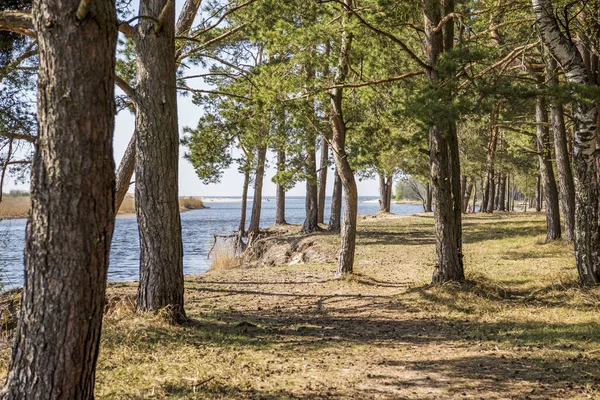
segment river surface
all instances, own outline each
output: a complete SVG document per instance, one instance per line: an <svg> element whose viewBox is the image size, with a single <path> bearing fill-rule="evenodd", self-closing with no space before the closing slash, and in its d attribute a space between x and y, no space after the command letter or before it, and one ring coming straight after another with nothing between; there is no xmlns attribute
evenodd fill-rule
<svg viewBox="0 0 600 400"><path fill-rule="evenodd" d="M236 230L239 223L241 202L235 198L230 201L204 202L209 208L181 213L184 254L184 274L200 274L206 271L211 263L207 256L212 244L213 234L229 234ZM139 249L138 228L135 216L117 217L111 248L108 281L136 281L139 276ZM23 285L24 272L23 259L26 219L0 221L0 285L7 289ZM287 197L286 202L286 221L292 224L301 224L305 218L304 197ZM275 217L275 198L266 196L263 200L261 216L261 227L266 227L273 224ZM359 214L375 214L379 209L375 197L359 197ZM422 211L421 205L392 204L391 212L397 214L414 214ZM327 198L325 221L329 219L330 198ZM253 203L249 202L247 221L248 224Z"/></svg>

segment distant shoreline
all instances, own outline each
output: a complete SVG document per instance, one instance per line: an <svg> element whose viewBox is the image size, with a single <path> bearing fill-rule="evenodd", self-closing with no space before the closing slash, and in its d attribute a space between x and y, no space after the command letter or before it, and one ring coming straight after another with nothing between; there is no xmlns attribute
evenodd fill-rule
<svg viewBox="0 0 600 400"><path fill-rule="evenodd" d="M27 219L29 215L30 201L30 196L5 196L0 204L0 220L8 220ZM211 208L206 206L200 197L183 196L179 198L180 211L184 212L192 210ZM130 217L136 215L134 196L128 192L116 216L117 217Z"/></svg>

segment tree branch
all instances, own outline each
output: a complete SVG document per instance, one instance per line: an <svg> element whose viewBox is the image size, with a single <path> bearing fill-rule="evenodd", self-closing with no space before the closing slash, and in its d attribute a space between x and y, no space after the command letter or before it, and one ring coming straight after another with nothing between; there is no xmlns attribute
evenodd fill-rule
<svg viewBox="0 0 600 400"><path fill-rule="evenodd" d="M177 37L176 39L186 40L196 42L201 44L201 45L180 56L180 61L204 49L209 46L227 38L233 35L245 27L248 23L244 23L239 26L228 31L216 37L205 42L200 41L194 37Z"/></svg>
<svg viewBox="0 0 600 400"><path fill-rule="evenodd" d="M137 102L135 89L131 87L128 83L119 76L115 74L115 83L130 99L134 104L135 106L136 100Z"/></svg>
<svg viewBox="0 0 600 400"><path fill-rule="evenodd" d="M0 30L10 31L28 36L35 39L36 35L33 29L34 29L31 14L30 12L10 11L0 11Z"/></svg>
<svg viewBox="0 0 600 400"><path fill-rule="evenodd" d="M31 143L35 143L37 141L37 137L35 136L23 134L14 133L10 132L0 132L0 137L9 138L7 139L16 140L23 140Z"/></svg>
<svg viewBox="0 0 600 400"><path fill-rule="evenodd" d="M226 92L212 90L208 90L196 89L185 86L181 86L176 89L188 91L195 93L213 94L220 95L228 96L236 98L238 98L249 101L253 101L253 99L245 96Z"/></svg>
<svg viewBox="0 0 600 400"><path fill-rule="evenodd" d="M348 5L344 2L340 0L318 0L322 3L329 2L333 2L337 3L357 17L358 20L364 25L371 30L381 35L386 37L394 42L400 46L409 56L412 59L420 66L426 70L430 70L433 68L428 65L423 61L401 40L392 34L375 27L367 22L354 8Z"/></svg>
<svg viewBox="0 0 600 400"><path fill-rule="evenodd" d="M130 24L129 22L120 22L118 26L118 30L126 36L130 38L134 37L135 30Z"/></svg>
<svg viewBox="0 0 600 400"><path fill-rule="evenodd" d="M194 39L195 38L217 27L228 15L255 2L257 0L249 0L246 2L238 5L228 10L212 25L206 28L201 30L193 35Z"/></svg>

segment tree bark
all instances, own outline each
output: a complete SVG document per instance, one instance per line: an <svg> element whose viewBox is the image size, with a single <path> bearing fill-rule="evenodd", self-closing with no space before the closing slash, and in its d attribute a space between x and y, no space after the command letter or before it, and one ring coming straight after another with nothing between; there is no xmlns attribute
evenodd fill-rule
<svg viewBox="0 0 600 400"><path fill-rule="evenodd" d="M305 214L305 218L302 229L303 233L311 233L318 230L318 190L316 166L316 137L312 132L312 128L308 128L306 134L306 142L305 146L306 154L305 170L306 176Z"/></svg>
<svg viewBox="0 0 600 400"><path fill-rule="evenodd" d="M551 123L554 140L555 155L556 161L562 210L564 223L564 240L571 243L574 239L575 211L575 192L573 176L567 142L567 137L565 125L563 105L559 99L552 97L550 99L550 107ZM556 60L550 56L547 59L547 67L548 83L550 87L558 87L557 65Z"/></svg>
<svg viewBox="0 0 600 400"><path fill-rule="evenodd" d="M426 197L424 207L424 212L433 212L433 205L432 207L433 201L433 192L432 187L430 183L426 183Z"/></svg>
<svg viewBox="0 0 600 400"><path fill-rule="evenodd" d="M334 183L332 196L330 218L328 226L328 230L334 232L339 232L341 228L341 221L342 199L342 183L336 168L334 174Z"/></svg>
<svg viewBox="0 0 600 400"><path fill-rule="evenodd" d="M338 256L338 264L336 275L337 279L353 272L357 226L358 196L354 173L350 166L345 148L346 134L346 126L342 111L343 93L343 87L337 87L330 91L332 110L332 121L333 131L332 148L337 171L343 187L344 204L343 225L341 231L341 246ZM350 23L351 11L346 10L342 19L342 38L338 58L337 69L334 79L334 84L339 85L345 83L349 68L349 59L353 36L347 29L346 24ZM354 5L352 0L343 0L348 8L352 9Z"/></svg>
<svg viewBox="0 0 600 400"><path fill-rule="evenodd" d="M500 180L499 186L500 186L499 190L498 199L498 210L501 211L506 211L506 207L505 202L506 198L507 178L506 174L502 174Z"/></svg>
<svg viewBox="0 0 600 400"><path fill-rule="evenodd" d="M458 144L456 136L456 125L454 121L447 121L439 120L432 123L429 129L429 148L431 171L431 179L433 190L435 228L436 234L436 265L432 279L433 285L449 281L464 281L464 273L462 257L462 233L461 218L460 173L458 154ZM436 29L441 22L442 6L440 0L422 0L424 18L427 62L430 67L426 72L429 82L436 86L441 83L436 68L438 59L444 50L451 50L453 35L448 36L450 31L448 25L453 25L452 21L445 25L444 34ZM453 12L453 2L446 0L444 4L444 14Z"/></svg>
<svg viewBox="0 0 600 400"><path fill-rule="evenodd" d="M258 234L260 230L260 221L262 206L262 192L264 177L267 146L262 144L257 151L257 164L255 177L254 188L252 211L250 223L248 231L249 234Z"/></svg>
<svg viewBox="0 0 600 400"><path fill-rule="evenodd" d="M535 211L538 212L542 212L542 179L538 173L537 179L535 185Z"/></svg>
<svg viewBox="0 0 600 400"><path fill-rule="evenodd" d="M379 204L379 212L389 212L388 205L388 194L389 196L388 184L386 179L386 175L383 171L379 171L379 189L380 193Z"/></svg>
<svg viewBox="0 0 600 400"><path fill-rule="evenodd" d="M469 205L469 201L471 197L473 191L474 185L474 180L472 179L467 182L463 198L462 209L463 213L466 213Z"/></svg>
<svg viewBox="0 0 600 400"><path fill-rule="evenodd" d="M320 163L318 177L318 212L317 223L324 223L324 215L326 196L327 179L329 160L329 146L325 137L321 136Z"/></svg>
<svg viewBox="0 0 600 400"><path fill-rule="evenodd" d="M136 140L136 134L135 131L127 147L120 164L116 173L116 184L115 207L116 212L118 212L123 201L128 191L135 168Z"/></svg>
<svg viewBox="0 0 600 400"><path fill-rule="evenodd" d="M119 165L116 176L116 190L115 209L118 211L122 203L129 188L131 179L135 170L136 148L136 133L134 132L123 157ZM200 6L202 0L186 0L178 18L175 30L175 35L179 37L182 36L187 36ZM175 57L177 60L184 46L178 46L176 49ZM135 104L135 89L132 93L127 93Z"/></svg>
<svg viewBox="0 0 600 400"><path fill-rule="evenodd" d="M573 117L575 124L573 147L573 157L575 197L575 250L579 281L583 285L594 285L600 283L600 240L598 230L598 181L594 155L596 147L597 107L594 103L579 99L573 102ZM563 70L568 82L592 86L582 59L575 46L569 39L562 34L555 16L551 0L532 0L537 25L544 43L552 55L556 59Z"/></svg>
<svg viewBox="0 0 600 400"><path fill-rule="evenodd" d="M175 15L174 4L169 0L149 0L140 3L139 15L161 18L160 26L154 21L142 19L137 26L135 38L137 76L136 131L136 209L140 238L140 278L137 301L137 311L157 312L162 309L167 310L169 317L176 322L185 321L184 299L183 255L178 192L179 136L178 128L175 57L175 49L174 35Z"/></svg>
<svg viewBox="0 0 600 400"><path fill-rule="evenodd" d="M547 237L547 241L559 240L561 236L561 230L559 204L558 192L555 180L551 159L551 149L550 136L548 126L548 113L544 97L538 96L536 104L536 139L539 165L546 209ZM541 88L543 78L539 74L538 81L538 88Z"/></svg>
<svg viewBox="0 0 600 400"><path fill-rule="evenodd" d="M393 175L391 172L387 177L387 192L386 205L385 212L390 213L391 211L391 203L393 191Z"/></svg>
<svg viewBox="0 0 600 400"><path fill-rule="evenodd" d="M473 182L473 201L472 212L474 213L476 212L476 208L477 190L477 185L475 179Z"/></svg>
<svg viewBox="0 0 600 400"><path fill-rule="evenodd" d="M277 182L276 189L276 210L275 225L286 225L287 223L285 217L285 208L286 198L285 189L283 185ZM282 145L280 145L277 152L277 172L279 173L285 171L285 167L286 157L285 150Z"/></svg>
<svg viewBox="0 0 600 400"><path fill-rule="evenodd" d="M1 399L93 399L95 371L100 339L110 244L113 231L115 211L115 177L112 144L115 106L114 101L115 56L117 26L114 1L93 2L87 13L77 20L74 14L80 0L43 1L35 0L33 6L33 22L37 35L39 51L38 106L39 137L32 166L31 185L31 211L27 228L25 251L25 281L20 314L7 380L0 395Z"/></svg>
<svg viewBox="0 0 600 400"><path fill-rule="evenodd" d="M238 233L242 236L246 233L245 228L246 223L247 205L248 191L250 180L250 172L246 169L244 173L244 180L242 193L241 204L241 210L240 221L238 227Z"/></svg>
<svg viewBox="0 0 600 400"><path fill-rule="evenodd" d="M490 139L488 143L488 147L486 169L486 174L483 186L483 198L480 211L489 213L493 212L493 200L495 196L495 175L494 166L495 156L499 132L499 128L495 125L490 128ZM494 119L498 111L494 111Z"/></svg>

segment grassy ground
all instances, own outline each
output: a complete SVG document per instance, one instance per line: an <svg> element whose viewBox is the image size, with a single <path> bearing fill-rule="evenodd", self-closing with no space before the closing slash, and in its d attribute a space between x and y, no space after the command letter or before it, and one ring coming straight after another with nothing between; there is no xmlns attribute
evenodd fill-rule
<svg viewBox="0 0 600 400"><path fill-rule="evenodd" d="M0 219L4 219L27 218L30 207L30 196L5 196L0 203ZM180 197L179 202L181 211L186 211L196 209L201 209L205 207L201 199L197 197ZM131 215L135 214L135 203L133 195L129 194L125 198L119 210L119 215Z"/></svg>
<svg viewBox="0 0 600 400"><path fill-rule="evenodd" d="M544 219L540 215L469 216L464 220L465 263L469 281L463 285L450 284L432 289L428 285L434 260L431 216L399 217L393 216L361 219L356 265L357 274L348 280L334 281L334 264L225 270L188 278L186 297L190 324L181 327L171 326L155 317L133 315L131 297L135 292L135 284L112 284L109 293L111 306L106 313L98 370L96 395L101 398L294 399L564 399L600 398L600 327L599 323L600 289L581 290L576 287L572 249L560 243L544 244ZM6 374L9 347L0 344L0 375ZM330 246L339 240L331 234L320 234L324 245Z"/></svg>

